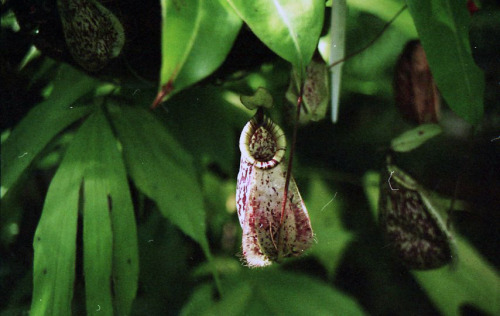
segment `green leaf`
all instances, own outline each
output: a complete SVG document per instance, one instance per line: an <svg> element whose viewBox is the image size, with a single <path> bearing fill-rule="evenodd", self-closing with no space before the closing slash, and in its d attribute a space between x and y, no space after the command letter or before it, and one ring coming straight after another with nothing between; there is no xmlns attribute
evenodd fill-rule
<svg viewBox="0 0 500 316"><path fill-rule="evenodd" d="M218 1L205 1L195 0L188 3L166 0L162 0L162 61L160 86L172 81L175 90L179 90L196 82L206 77L222 64L230 50L242 24L241 19L230 9L223 5Z"/></svg>
<svg viewBox="0 0 500 316"><path fill-rule="evenodd" d="M273 106L273 100L272 96L268 90L262 87L259 87L252 96L241 95L240 100L243 105L250 110L254 110L259 107L263 107L269 109Z"/></svg>
<svg viewBox="0 0 500 316"><path fill-rule="evenodd" d="M84 263L86 286L87 314L112 314L110 279L112 274L116 314L128 314L137 289L138 275L138 260L137 235L133 207L127 180L125 166L117 146L117 142L103 113L100 109L96 114L89 118L85 125L79 132L86 136L87 148L85 152L85 159L86 167L84 177L83 203L84 255Z"/></svg>
<svg viewBox="0 0 500 316"><path fill-rule="evenodd" d="M34 250L33 293L31 309L30 313L34 315L70 315L73 290L75 262L77 217L79 188L82 178L81 169L74 156L77 150L73 146L72 151L62 163L49 187L42 214L35 234L33 246Z"/></svg>
<svg viewBox="0 0 500 316"><path fill-rule="evenodd" d="M40 220L35 234L33 246L34 250L33 293L31 311L32 315L70 315L74 281L76 248L76 239L79 193L85 166L83 157L86 149L85 142L85 135L78 132L69 148L49 187ZM84 125L80 131L84 130Z"/></svg>
<svg viewBox="0 0 500 316"><path fill-rule="evenodd" d="M400 135L391 141L391 149L397 152L407 152L419 147L423 144L428 140L442 133L441 127L437 124L424 124L405 132Z"/></svg>
<svg viewBox="0 0 500 316"><path fill-rule="evenodd" d="M439 310L445 315L456 315L460 314L461 306L466 304L474 306L491 315L497 314L500 310L500 293L498 290L498 284L500 284L500 278L495 270L466 240L459 236L455 236L456 246L457 244L458 259L456 266L444 267L440 269L429 271L413 271L413 274L422 287L427 293Z"/></svg>
<svg viewBox="0 0 500 316"><path fill-rule="evenodd" d="M210 301L207 287L201 287L194 294L184 310L184 315L217 315L221 312L230 315L364 315L362 308L350 297L324 283L304 275L286 272L275 269L251 270L244 269L242 273L234 275L227 279L226 286L229 290L227 295L218 302ZM231 309L231 313L223 312L225 308Z"/></svg>
<svg viewBox="0 0 500 316"><path fill-rule="evenodd" d="M55 80L53 91L49 98L32 109L15 128L2 146L1 165L1 196L3 197L37 156L54 137L69 125L89 113L91 108L87 106L71 106L80 98L95 88L99 82L70 67L62 65Z"/></svg>
<svg viewBox="0 0 500 316"><path fill-rule="evenodd" d="M73 145L80 145L81 162L84 167L84 177L82 189L83 203L83 256L85 283L85 294L87 311L87 315L113 315L113 308L111 294L111 288L112 250L113 242L107 196L108 188L108 180L105 161L108 148L116 144L105 119L100 110L91 116L80 129Z"/></svg>
<svg viewBox="0 0 500 316"><path fill-rule="evenodd" d="M278 55L289 62L295 67L300 70L300 76L302 80L305 75L305 68L310 62L317 45L323 24L325 4L323 0L277 0L273 1L261 0L256 1L234 0L227 0L239 15L251 29L259 39Z"/></svg>
<svg viewBox="0 0 500 316"><path fill-rule="evenodd" d="M117 147L117 142L102 111L98 110L90 116L78 131L69 147L57 172L49 188L42 215L34 239L35 256L32 312L36 314L59 315L69 315L73 290L75 264L76 228L80 195L83 208L83 250L87 314L113 315L112 289L110 281L113 277L113 288L116 310L121 314L128 314L137 289L138 273L138 260L137 237L133 211L124 165Z"/></svg>
<svg viewBox="0 0 500 316"><path fill-rule="evenodd" d="M332 1L331 19L330 30L331 35L329 64L331 64L344 59L345 53L345 35L347 11L347 7L346 0ZM339 104L343 62L330 69L331 75L331 104L332 110L331 114L332 122L336 124L338 117L338 112Z"/></svg>
<svg viewBox="0 0 500 316"><path fill-rule="evenodd" d="M435 1L427 0L409 0L407 4L414 21L423 46L434 78L441 93L453 111L470 123L475 125L481 120L483 113L483 97L485 82L483 72L477 66L472 57L468 35L470 20L470 16L465 3L457 3L451 0L439 0Z"/></svg>
<svg viewBox="0 0 500 316"><path fill-rule="evenodd" d="M127 106L120 106L116 104L110 104L109 111L119 139L123 146L123 153L129 173L137 187L149 197L155 201L163 215L176 225L186 234L199 243L205 251L208 251L208 245L205 233L206 229L203 201L200 187L195 174L192 159L181 146L167 131L155 117L144 109Z"/></svg>
<svg viewBox="0 0 500 316"><path fill-rule="evenodd" d="M312 248L311 253L319 259L328 272L329 277L333 277L336 269L342 257L342 254L348 244L353 239L353 234L343 227L341 219L341 212L344 206L336 195L336 193L329 190L325 183L317 178L313 178L310 185L308 197L306 203L317 242Z"/></svg>

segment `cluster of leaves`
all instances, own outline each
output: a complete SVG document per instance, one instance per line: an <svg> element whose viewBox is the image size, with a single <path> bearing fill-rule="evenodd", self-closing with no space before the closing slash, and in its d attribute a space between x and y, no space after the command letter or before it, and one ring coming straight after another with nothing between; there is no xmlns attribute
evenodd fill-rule
<svg viewBox="0 0 500 316"><path fill-rule="evenodd" d="M202 314L341 314L436 313L452 315L467 306L492 314L498 311L497 272L465 238L456 235L459 265L428 272L409 272L387 253L372 216L376 211L379 176L376 172L382 157L376 146L386 146L394 136L387 128L394 120L394 111L385 104L390 103L391 68L403 44L418 33L425 48L438 87L451 108L469 123L476 124L482 119L484 78L471 57L467 32L469 20L466 9L448 1L408 1L409 9L371 50L345 64L342 89L347 110L336 128L325 122L299 130L295 176L306 200L317 241L307 256L264 270L249 271L238 261L241 234L235 213L234 194L238 160L237 137L251 113L239 104L239 94L251 94L261 86L270 91L278 105L269 113L289 131L288 115L278 101L284 99L292 66L303 76L317 46L325 23L325 1L193 1L189 2L162 0L162 61L159 86L170 94L159 94L165 103L154 112L147 110L158 90L121 86L100 81L68 66L45 59L36 66L31 85L42 80L49 83L43 91L43 101L35 105L12 130L2 131L1 219L2 247L34 247L33 268L10 278L34 280L21 282L4 301L6 312L30 310L33 315L65 315L84 311L88 314L159 314L163 313ZM226 59L243 25L249 29L280 58L217 85L193 85L213 73ZM372 5L350 1L346 28L347 46L356 49L357 39L370 37L403 3L387 0ZM430 145L419 146L442 130L434 125L405 133L391 143L394 151L420 150L425 157ZM44 182L41 197L27 191L41 171ZM26 199L35 195L35 207L27 208ZM450 140L442 135L435 141L442 145ZM10 261L6 270L11 274L16 260ZM441 158L431 157L427 161L442 162ZM397 131L408 127L401 122Z"/></svg>

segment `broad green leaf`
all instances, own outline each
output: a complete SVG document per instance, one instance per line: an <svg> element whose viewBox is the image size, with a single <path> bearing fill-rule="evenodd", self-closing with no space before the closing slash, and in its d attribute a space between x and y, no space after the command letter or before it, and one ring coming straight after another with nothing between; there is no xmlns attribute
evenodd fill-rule
<svg viewBox="0 0 500 316"><path fill-rule="evenodd" d="M221 312L228 315L364 315L362 308L350 297L320 281L301 274L286 272L276 269L252 270L244 269L241 274L232 275L227 281L225 285L229 290L227 295L217 302L209 299L209 289L205 287L198 288L184 309L184 315L220 315ZM225 308L230 308L231 314L223 312Z"/></svg>
<svg viewBox="0 0 500 316"><path fill-rule="evenodd" d="M1 165L1 197L11 188L35 158L56 135L69 125L90 112L91 108L87 106L72 106L77 100L95 88L99 82L68 66L62 65L55 80L53 91L49 98L32 109L15 128L2 146Z"/></svg>
<svg viewBox="0 0 500 316"><path fill-rule="evenodd" d="M341 202L340 198L336 196L336 192L329 191L324 182L314 177L310 186L308 197L306 203L311 220L314 233L317 240L317 244L313 245L311 253L318 258L328 272L329 276L333 276L342 256L342 254L348 244L353 239L353 234L345 229L342 224L341 217L341 212L344 206Z"/></svg>
<svg viewBox="0 0 500 316"><path fill-rule="evenodd" d="M300 70L300 76L302 80L305 75L305 68L309 63L317 46L323 24L325 4L323 0L276 0L272 1L262 0L253 1L237 0L227 0L234 9L260 40L279 56L291 63L295 67Z"/></svg>
<svg viewBox="0 0 500 316"><path fill-rule="evenodd" d="M204 250L209 251L206 237L205 213L203 207L203 200L200 187L194 172L194 167L192 159L181 146L167 131L155 117L144 109L132 107L125 105L110 104L109 111L123 149L124 158L130 175L138 188L157 203L160 210L170 221L179 227L182 231L200 244Z"/></svg>
<svg viewBox="0 0 500 316"><path fill-rule="evenodd" d="M445 315L455 315L460 314L460 307L466 304L471 305L488 313L497 314L500 309L500 294L498 291L498 285L500 282L500 278L494 268L463 238L457 234L453 235L457 251L457 259L455 263L436 270L424 271L412 271L413 275L434 302L441 312ZM363 180L366 194L374 215L376 218L378 213L377 207L378 203L378 180L383 181L387 179L381 179L377 173L370 172L365 175Z"/></svg>
<svg viewBox="0 0 500 316"><path fill-rule="evenodd" d="M164 87L169 81L177 91L206 77L222 64L230 50L241 26L242 22L236 14L229 8L217 1L212 0L208 1L193 0L188 3L170 0L162 0L162 61L160 85Z"/></svg>
<svg viewBox="0 0 500 316"><path fill-rule="evenodd" d="M391 142L391 149L397 152L407 152L419 147L423 144L428 140L442 133L441 127L437 124L424 124L405 132L395 138Z"/></svg>
<svg viewBox="0 0 500 316"><path fill-rule="evenodd" d="M408 0L407 4L414 21L428 60L432 73L440 92L453 111L470 123L475 125L481 120L483 113L483 96L485 83L484 74L475 63L472 57L468 34L470 21L470 16L465 3L457 3L451 0Z"/></svg>

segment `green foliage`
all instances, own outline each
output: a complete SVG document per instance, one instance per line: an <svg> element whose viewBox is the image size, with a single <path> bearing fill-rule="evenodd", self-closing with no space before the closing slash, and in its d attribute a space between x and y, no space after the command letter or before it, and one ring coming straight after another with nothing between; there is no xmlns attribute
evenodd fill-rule
<svg viewBox="0 0 500 316"><path fill-rule="evenodd" d="M463 136L470 127L445 108L440 125L409 126L398 117L391 96L392 69L404 43L418 34L421 39L440 90L452 110L471 124L485 123L476 131L482 140L493 135L487 113L493 113L491 100L483 105L484 78L471 57L467 33L470 20L464 8L447 1L408 2L410 12L403 13L373 46L344 63L338 121L335 126L325 120L299 127L292 172L306 204L315 236L315 244L301 256L264 269L250 270L241 263L241 229L236 213L235 193L239 156L238 141L242 128L254 112L241 105L240 96L254 94L260 86L270 93L254 102L274 105L264 110L283 130L290 145L296 109L290 109L285 97L292 69L299 69L301 81L316 48L325 56L329 37L320 38L330 24L324 1L239 1L163 1L151 12L151 25L158 19L158 50L162 65L145 72L160 74L152 83L138 77L126 52L136 44L129 30L136 13L114 0L105 5L122 24L126 34L122 52L106 67L90 76L62 62L70 55L66 48L45 46L21 34L37 34L23 18L20 1L7 3L13 11L2 18L2 39L6 43L8 63L0 69L14 97L5 101L8 118L2 120L0 246L2 262L0 290L0 316L28 312L32 315L142 315L146 314L219 315L313 315L460 314L465 306L495 315L499 309L497 261L491 236L499 236L496 227L491 228L493 193L498 187L494 144ZM390 255L377 227L376 213L380 175L373 171L382 167L386 149L393 151L395 156L416 179L448 196L455 194L472 212L457 216L457 228L451 231L459 253L455 265L427 272L410 272ZM384 0L375 2L347 1L345 55L367 44L402 5L401 1ZM173 91L156 110L147 109L159 89ZM37 15L41 37L54 16ZM467 173L463 157L472 157L473 172ZM451 200L441 198L438 208L446 212ZM111 64L123 60L123 69ZM455 190L456 177L464 178Z"/></svg>
<svg viewBox="0 0 500 316"><path fill-rule="evenodd" d="M318 280L304 275L271 269L261 271L245 270L241 269L238 273L229 275L223 284L229 290L229 294L216 303L213 299L213 294L209 286L203 285L196 290L184 309L181 315L218 315L222 314L239 315L302 315L306 314L319 315L339 314L346 315L365 315L363 311L352 298Z"/></svg>
<svg viewBox="0 0 500 316"><path fill-rule="evenodd" d="M160 84L162 86L170 81L174 84L174 89L180 90L206 77L219 67L229 52L241 26L242 22L228 6L218 1L206 1L196 0L188 4L174 1L162 0L162 62Z"/></svg>
<svg viewBox="0 0 500 316"><path fill-rule="evenodd" d="M279 56L288 61L299 70L299 75L302 79L305 78L305 68L310 62L317 44L323 23L324 7L324 2L320 0L308 1L264 1L266 0L248 2L243 0L227 0L235 10L241 18L264 43Z"/></svg>

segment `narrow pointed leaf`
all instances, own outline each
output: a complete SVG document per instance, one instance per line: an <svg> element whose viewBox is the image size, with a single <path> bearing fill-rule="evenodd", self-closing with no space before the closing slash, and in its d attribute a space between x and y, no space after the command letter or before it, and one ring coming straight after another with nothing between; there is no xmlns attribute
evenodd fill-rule
<svg viewBox="0 0 500 316"><path fill-rule="evenodd" d="M300 71L302 79L305 73L305 68L310 62L317 45L323 24L324 14L325 2L321 0L314 0L310 1L302 0L276 0L272 1L262 0L255 1L235 0L227 0L239 15L251 29L259 39L278 55L289 62Z"/></svg>
<svg viewBox="0 0 500 316"><path fill-rule="evenodd" d="M2 187L1 192L2 198L8 190L18 179L35 158L55 136L70 124L89 113L91 108L87 106L72 106L74 102L95 88L98 82L68 66L62 66L54 82L53 92L47 100L39 104L31 110L28 114L14 129L9 137L2 146L1 165L1 179Z"/></svg>
<svg viewBox="0 0 500 316"><path fill-rule="evenodd" d="M343 59L345 55L345 33L347 9L346 0L332 1L331 25L330 28L331 35L330 52L330 58L329 60L330 64L334 63ZM332 109L331 118L333 123L336 123L338 119L338 111L340 95L340 87L341 83L343 62L331 68L331 105Z"/></svg>
<svg viewBox="0 0 500 316"><path fill-rule="evenodd" d="M476 124L481 120L483 113L483 97L485 81L483 72L475 63L472 57L468 34L469 32L470 16L465 3L460 3L450 0L431 1L409 0L407 4L414 21L428 60L432 73L440 92L452 110L471 124Z"/></svg>
<svg viewBox="0 0 500 316"><path fill-rule="evenodd" d="M37 315L71 315L71 303L73 292L75 267L76 239L79 193L85 170L85 154L87 149L86 134L87 125L84 124L69 147L58 170L49 187L41 217L34 238L34 284L31 313Z"/></svg>
<svg viewBox="0 0 500 316"><path fill-rule="evenodd" d="M113 242L107 196L108 186L108 172L102 158L107 146L113 146L113 141L106 121L100 110L89 118L78 132L79 141L84 137L81 142L77 142L83 147L85 160L81 162L85 165L82 193L83 199L83 254L87 315L113 315L113 309L111 291L112 251Z"/></svg>
<svg viewBox="0 0 500 316"><path fill-rule="evenodd" d="M113 315L113 309L110 286L112 283L115 308L115 314L125 315L129 313L137 289L138 275L138 256L136 227L131 199L127 181L125 167L117 146L117 142L102 111L98 111L87 123L88 128L83 131L86 136L88 145L85 156L86 165L83 194L84 198L84 262L86 285L87 313L101 315L106 314Z"/></svg>
<svg viewBox="0 0 500 316"><path fill-rule="evenodd" d="M195 175L192 159L175 139L171 136L160 122L150 113L142 109L126 106L119 106L115 104L109 107L114 125L123 148L124 157L129 173L137 187L157 203L160 211L186 234L201 244L206 251L207 243L205 232L205 215L200 187Z"/></svg>

